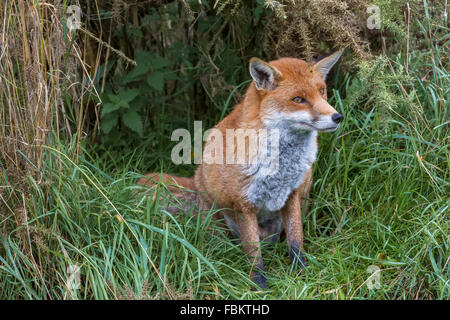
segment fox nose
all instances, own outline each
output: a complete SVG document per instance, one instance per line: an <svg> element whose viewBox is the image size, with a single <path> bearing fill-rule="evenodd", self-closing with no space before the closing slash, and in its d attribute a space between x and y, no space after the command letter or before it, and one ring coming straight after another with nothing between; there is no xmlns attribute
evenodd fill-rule
<svg viewBox="0 0 450 320"><path fill-rule="evenodd" d="M341 114L337 113L336 113L332 115L332 120L336 123L340 123L343 117Z"/></svg>

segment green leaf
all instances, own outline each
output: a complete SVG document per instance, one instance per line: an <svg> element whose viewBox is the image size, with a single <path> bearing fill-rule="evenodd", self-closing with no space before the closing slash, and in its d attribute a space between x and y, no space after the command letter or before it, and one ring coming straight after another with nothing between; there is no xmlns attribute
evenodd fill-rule
<svg viewBox="0 0 450 320"><path fill-rule="evenodd" d="M123 82L125 84L127 84L133 81L138 80L141 78L139 77L147 73L150 69L150 67L148 63L137 63L139 64L135 67L124 77Z"/></svg>
<svg viewBox="0 0 450 320"><path fill-rule="evenodd" d="M158 55L154 55L150 61L150 63L154 70L155 69L160 69L171 65L171 61L162 57Z"/></svg>
<svg viewBox="0 0 450 320"><path fill-rule="evenodd" d="M146 105L147 105L147 97L143 96L145 95L141 95L137 97L130 106L130 109L134 110L132 111L137 111L142 110L140 109Z"/></svg>
<svg viewBox="0 0 450 320"><path fill-rule="evenodd" d="M118 103L120 104L118 104L120 108L124 108L129 109L129 104L125 101L123 100Z"/></svg>
<svg viewBox="0 0 450 320"><path fill-rule="evenodd" d="M127 90L123 90L119 93L119 97L121 101L127 103L127 104L137 97L139 93L139 90L135 89L129 89Z"/></svg>
<svg viewBox="0 0 450 320"><path fill-rule="evenodd" d="M137 80L139 80L140 76L141 76L149 72L151 67L150 63L151 59L152 61L153 55L147 51L142 50L138 49L136 53L135 57L137 64L124 78L123 81L124 84Z"/></svg>
<svg viewBox="0 0 450 320"><path fill-rule="evenodd" d="M140 135L142 136L143 131L143 127L141 117L137 112L130 110L123 114L123 115L122 119L124 124L130 129L136 132Z"/></svg>
<svg viewBox="0 0 450 320"><path fill-rule="evenodd" d="M124 77L123 82L125 84L138 80L144 75L150 72L148 71L161 69L171 65L172 63L171 61L162 57L158 55L152 54L150 52L142 50L137 50L135 59L138 65L135 67Z"/></svg>
<svg viewBox="0 0 450 320"><path fill-rule="evenodd" d="M254 16L257 23L259 21L262 14L264 13L265 9L265 0L257 0L257 5L254 11Z"/></svg>
<svg viewBox="0 0 450 320"><path fill-rule="evenodd" d="M147 78L147 82L151 87L157 91L162 91L164 87L164 74L160 72L152 72Z"/></svg>
<svg viewBox="0 0 450 320"><path fill-rule="evenodd" d="M148 61L151 61L153 57L153 56L150 52L140 49L139 48L136 52L136 57L135 57L137 64L143 66L148 64Z"/></svg>
<svg viewBox="0 0 450 320"><path fill-rule="evenodd" d="M107 94L108 99L112 102L112 103L117 104L120 102L120 98L116 95L112 94Z"/></svg>
<svg viewBox="0 0 450 320"><path fill-rule="evenodd" d="M117 110L121 107L120 106L119 104L111 103L105 103L102 108L101 113L101 115L102 119L105 115Z"/></svg>
<svg viewBox="0 0 450 320"><path fill-rule="evenodd" d="M102 119L101 124L102 129L105 134L108 134L112 129L112 128L116 126L118 122L118 113L111 113L113 114L109 114L104 118Z"/></svg>

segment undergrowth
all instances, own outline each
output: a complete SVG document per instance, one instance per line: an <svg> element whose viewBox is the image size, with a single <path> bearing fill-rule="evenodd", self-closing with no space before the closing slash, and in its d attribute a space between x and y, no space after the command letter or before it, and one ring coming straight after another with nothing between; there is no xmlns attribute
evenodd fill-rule
<svg viewBox="0 0 450 320"><path fill-rule="evenodd" d="M82 82L92 85L71 95L53 86L48 86L52 99L46 100L23 92L20 80L24 71L20 63L2 64L2 100L7 102L2 110L2 167L0 179L0 297L6 299L344 299L449 299L450 250L449 239L449 123L448 23L439 6L431 6L426 2L411 2L409 21L407 8L391 12L385 19L386 27L376 40L353 29L356 35L374 47L351 47L329 81L330 102L345 118L337 132L320 134L319 156L315 167L310 210L304 216L305 245L309 266L300 275L291 270L285 241L262 245L269 287L269 293L251 291L248 264L239 243L227 237L222 226L212 219L215 208L195 219L188 214L174 215L163 209L168 201L177 202L163 184L151 190L135 185L136 180L148 171L170 172L190 176L195 166L174 166L170 160L170 133L174 128L189 127L195 118L210 127L228 113L248 85L247 56L262 51L261 47L246 51L247 46L259 44L257 35L245 42L245 30L239 29L240 9L246 2L225 1L222 6L205 6L205 10L215 10L216 16L195 16L200 10L192 1L182 1L184 10L169 12L165 17L184 15L186 20L198 18L200 29L212 24L225 25L220 32L209 31L215 46L188 53L177 60L169 54L161 61L149 50L139 32L155 27L151 14L168 8L155 7L144 26L134 28L136 11L132 5L124 15L122 6L115 1L114 13L123 15L117 30L110 38L124 39L124 32L132 31L129 41L121 42L120 51L126 57L151 56L160 63L160 68L136 69L123 58L115 56L113 64L103 56L86 67ZM63 96L65 111L45 119L19 116L34 104L43 109ZM253 22L260 14L264 22L270 12L278 19L285 19L279 8L289 8L290 2L283 3L286 7L266 6L259 0L245 15ZM49 134L48 143L42 143L42 136L32 134L21 140L28 124ZM78 100L94 107L95 121L74 106ZM316 39L309 48L301 47L305 56L314 55L323 47ZM374 266L380 276L380 286L372 289L368 286ZM286 10L287 20L293 23L302 17L302 13ZM366 50L370 58L351 60L359 49ZM179 34L162 29L160 35L186 36L181 26ZM292 50L275 38L276 50ZM27 88L33 93L43 79L36 76L36 83ZM94 128L104 128L86 139L84 133ZM156 80L162 75L167 81L163 89ZM334 15L343 10L351 17L347 8L337 8L329 14ZM325 45L327 50L335 45L332 35ZM382 10L387 10L388 1L377 1ZM189 54L195 56L196 65L189 65ZM313 22L305 20L305 36ZM144 47L142 52L130 51L135 45ZM66 126L48 126L57 119ZM328 29L322 26L320 37L326 37ZM293 28L294 24L278 24L280 28ZM33 98L21 109L25 96ZM360 6L363 11L365 1L352 1ZM312 14L319 14L317 6L311 6ZM396 9L407 2L395 1ZM108 131L108 116L114 118ZM296 37L295 33L285 32L286 37ZM86 48L97 48L97 44L90 43ZM149 97L149 107L141 100ZM5 77L16 80L5 83Z"/></svg>

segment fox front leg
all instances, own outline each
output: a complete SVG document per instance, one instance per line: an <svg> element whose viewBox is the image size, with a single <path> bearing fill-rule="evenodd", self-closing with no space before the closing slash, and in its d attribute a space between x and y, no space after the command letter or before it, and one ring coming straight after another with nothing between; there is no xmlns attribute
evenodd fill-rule
<svg viewBox="0 0 450 320"><path fill-rule="evenodd" d="M299 188L291 194L286 203L285 207L281 211L283 222L284 227L288 243L290 259L295 269L300 269L306 266L307 262L305 258L303 244L303 235L302 216L300 203L304 200L299 196L301 193Z"/></svg>
<svg viewBox="0 0 450 320"><path fill-rule="evenodd" d="M264 264L262 258L260 244L259 230L257 218L257 209L250 206L241 206L235 211L239 210L234 215L234 219L236 223L245 254L246 254L252 264L252 268L251 279L263 289L267 289Z"/></svg>

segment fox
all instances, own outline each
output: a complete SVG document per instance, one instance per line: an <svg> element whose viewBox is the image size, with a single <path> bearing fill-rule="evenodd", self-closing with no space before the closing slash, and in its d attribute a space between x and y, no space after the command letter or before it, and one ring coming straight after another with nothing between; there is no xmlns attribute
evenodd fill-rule
<svg viewBox="0 0 450 320"><path fill-rule="evenodd" d="M263 172L268 165L246 149L246 156L257 160L252 165L227 163L207 163L203 161L197 168L193 177L189 178L157 173L150 173L139 179L138 184L153 188L159 181L172 184L169 188L175 195L196 203L197 207L203 210L213 207L222 209L215 212L213 217L226 223L234 237L240 240L243 249L251 264L250 275L253 282L263 289L268 289L264 263L262 258L261 245L263 241L275 241L282 235L287 241L290 261L299 273L307 264L304 247L302 213L307 211L309 204L309 195L312 184L313 166L316 160L318 148L318 132L331 132L337 130L343 118L327 101L326 76L342 55L343 49L332 54L310 63L300 59L287 57L267 62L258 58L250 58L249 65L250 83L241 102L213 128L226 135L226 131L232 129L273 129L278 131L278 163L276 173L268 174ZM236 147L226 150L224 146L222 151L236 153ZM207 139L204 148L206 150L213 139Z"/></svg>

